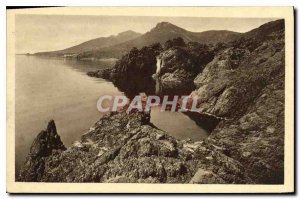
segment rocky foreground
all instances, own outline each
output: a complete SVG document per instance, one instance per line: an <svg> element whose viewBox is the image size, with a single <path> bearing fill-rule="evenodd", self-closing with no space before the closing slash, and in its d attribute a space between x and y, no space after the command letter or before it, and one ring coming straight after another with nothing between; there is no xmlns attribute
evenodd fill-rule
<svg viewBox="0 0 300 199"><path fill-rule="evenodd" d="M83 135L81 140L76 142L70 147L66 149L60 140L55 128L55 125L52 120L48 125L47 130L41 132L32 145L30 154L20 174L20 180L25 181L62 182L120 182L169 183L246 183L252 182L242 165L237 161L227 156L222 152L222 148L208 142L194 142L175 139L162 130L158 129L149 122L150 116L145 113L134 113L128 114L123 112L106 115L98 121L88 132Z"/></svg>
<svg viewBox="0 0 300 199"><path fill-rule="evenodd" d="M127 114L123 112L110 114L100 119L88 132L83 135L81 140L66 149L60 140L55 128L54 122L50 122L46 131L42 131L34 142L29 155L18 179L20 181L71 182L134 182L157 183L225 183L278 184L284 183L284 76L285 71L284 20L278 20L264 25L247 33L237 40L227 43L220 43L216 45L205 45L193 42L187 44L180 38L168 41L163 46L157 44L139 49L134 49L124 56L113 68L89 73L89 75L108 79L118 85L136 85L137 81L153 77L160 82L162 90L175 90L179 88L188 88L191 95L197 95L201 101L201 112L222 119L213 130L209 137L201 142L194 142L187 140L178 140L168 135L168 133L158 129L149 122L149 115L145 113L137 113ZM137 92L144 90L143 83L136 87Z"/></svg>

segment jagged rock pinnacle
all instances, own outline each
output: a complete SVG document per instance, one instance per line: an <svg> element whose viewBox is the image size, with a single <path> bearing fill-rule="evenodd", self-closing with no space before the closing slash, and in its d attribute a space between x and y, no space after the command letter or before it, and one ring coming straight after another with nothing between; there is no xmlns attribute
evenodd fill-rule
<svg viewBox="0 0 300 199"><path fill-rule="evenodd" d="M54 120L50 120L48 123L47 130L45 130L53 135L57 134L56 126Z"/></svg>

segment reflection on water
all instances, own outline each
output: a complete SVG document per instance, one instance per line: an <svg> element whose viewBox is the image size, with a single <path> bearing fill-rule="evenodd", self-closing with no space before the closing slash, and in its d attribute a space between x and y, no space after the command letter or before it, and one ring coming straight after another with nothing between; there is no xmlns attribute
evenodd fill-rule
<svg viewBox="0 0 300 199"><path fill-rule="evenodd" d="M111 83L100 78L93 78L86 75L86 72L108 67L112 66L114 62L93 62L70 60L44 58L33 56L16 56L16 86L15 90L16 94L16 105L15 131L16 141L16 172L24 160L28 153L32 142L38 133L45 128L50 119L54 119L56 123L59 135L66 146L70 145L92 126L102 115L97 109L97 101L101 95L122 95L125 91L127 96L135 95L137 91L149 94L155 94L155 82L151 80L142 80L134 82L135 86L130 85L131 91L125 84L117 88ZM181 113L161 112L156 108L151 111L151 122L160 128L168 132L179 139L187 139L200 140L207 136L206 131L197 125L195 121L186 115Z"/></svg>

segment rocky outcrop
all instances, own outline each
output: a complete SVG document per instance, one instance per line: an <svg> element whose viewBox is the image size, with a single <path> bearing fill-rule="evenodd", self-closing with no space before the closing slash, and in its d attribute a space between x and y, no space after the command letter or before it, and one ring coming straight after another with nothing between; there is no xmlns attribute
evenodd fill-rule
<svg viewBox="0 0 300 199"><path fill-rule="evenodd" d="M66 150L60 150L46 156L42 155L43 161L43 173L34 166L37 159L27 159L26 168L22 170L19 180L24 181L28 180L27 176L28 170L39 174L39 177L32 179L33 181L54 182L95 182L158 183L251 183L251 179L247 175L242 166L239 162L225 155L222 148L213 145L207 142L194 142L186 140L177 140L163 131L157 128L150 123L150 115L146 113L134 113L128 114L123 112L107 115L102 118L87 132L82 136L81 140L76 142ZM34 150L37 145L33 143L32 150ZM36 139L35 143L41 139Z"/></svg>
<svg viewBox="0 0 300 199"><path fill-rule="evenodd" d="M202 71L206 64L210 62L213 59L214 55L213 51L210 50L208 46L193 42L185 44L182 38L176 38L168 41L164 45L164 51L159 54L158 56L162 63L159 71L155 76L161 81L162 87L166 90L176 90L184 88L189 89L187 88L193 89L193 79Z"/></svg>
<svg viewBox="0 0 300 199"><path fill-rule="evenodd" d="M89 76L101 78L109 80L113 82L120 90L132 95L143 91L147 93L154 92L155 90L155 83L152 78L152 76L156 70L156 57L160 52L162 48L160 44L152 44L154 45L144 47L140 49L134 48L130 50L130 52L125 55L116 63L114 67L100 70L96 71L92 71L87 73Z"/></svg>
<svg viewBox="0 0 300 199"><path fill-rule="evenodd" d="M249 175L250 178L256 183L268 183L281 184L284 180L284 99L284 74L282 73L267 86L263 88L251 105L249 105L246 112L234 120L221 123L213 132L209 138L211 142L219 146L226 148L225 154L232 158L240 161Z"/></svg>
<svg viewBox="0 0 300 199"><path fill-rule="evenodd" d="M66 148L61 141L60 137L57 133L55 124L52 119L48 124L47 128L39 133L33 142L31 147L30 152L22 169L19 176L19 180L24 181L32 182L41 181L44 174L45 169L45 165L49 156L53 155L62 151L66 150Z"/></svg>
<svg viewBox="0 0 300 199"><path fill-rule="evenodd" d="M155 77L160 79L159 80L163 90L171 90L175 91L179 89L188 89L188 90L193 88L192 80L194 75L191 73L183 69L176 69L174 72L170 73L169 72L165 73L159 77Z"/></svg>
<svg viewBox="0 0 300 199"><path fill-rule="evenodd" d="M190 94L198 96L201 102L200 106L202 113L224 119L212 132L207 141L225 149L224 154L231 158L240 162L248 172L254 183L283 183L284 147L284 75L285 71L284 20L278 20L266 24L245 34L231 43L219 44L209 47L193 43L199 50L189 50L191 45L178 40L166 42L159 56L162 61L161 69L156 76L160 78L160 83L166 88L178 88L182 85L188 85L192 79L197 88ZM202 63L194 60L203 61L202 57L210 57Z"/></svg>
<svg viewBox="0 0 300 199"><path fill-rule="evenodd" d="M112 82L118 82L129 81L138 77L150 77L155 73L156 69L155 64L156 66L156 56L160 53L161 49L161 45L159 44L154 44L148 47L144 47L139 50L137 48L133 48L129 53L124 56L118 61L113 69L112 68L110 79L114 81Z"/></svg>
<svg viewBox="0 0 300 199"><path fill-rule="evenodd" d="M126 88L133 88L137 87L136 94L146 89L139 86L151 85L155 88L155 82L149 78L153 77L158 80L162 91L167 92L177 91L180 89L185 89L189 92L194 88L193 79L202 71L206 64L210 62L214 57L214 52L206 45L200 44L195 42L191 42L186 44L182 38L176 38L168 41L162 46L160 44L156 44L140 49L133 48L128 54L124 55L120 61L118 61L114 67L110 69L104 69L87 73L89 76L98 77L110 80L119 88L126 91ZM156 69L159 65L160 69ZM147 81L147 83L142 83Z"/></svg>
<svg viewBox="0 0 300 199"><path fill-rule="evenodd" d="M285 53L284 42L284 21L280 20L275 22L279 28L270 27L275 31L270 31L264 26L265 33L260 31L257 37L247 38L243 38L230 44L222 50L217 53L213 61L208 64L203 71L195 78L194 82L197 87L193 94L198 96L202 102L200 106L202 111L216 116L229 118L230 120L221 122L208 139L216 145L227 149L225 154L241 163L248 172L251 179L256 183L283 183L284 175L284 102Z"/></svg>
<svg viewBox="0 0 300 199"><path fill-rule="evenodd" d="M268 38L254 49L248 48L244 46L235 46L234 45L240 41L233 43L233 47L226 48L217 54L212 62L210 62L200 74L195 78L194 82L197 88L194 92L202 101L202 111L205 112L220 116L233 117L241 114L248 108L248 104L252 103L264 87L272 82L272 80L282 73L284 73L284 32L282 30L268 35ZM256 43L255 39L253 39L252 43ZM282 79L278 79L278 81L283 81Z"/></svg>

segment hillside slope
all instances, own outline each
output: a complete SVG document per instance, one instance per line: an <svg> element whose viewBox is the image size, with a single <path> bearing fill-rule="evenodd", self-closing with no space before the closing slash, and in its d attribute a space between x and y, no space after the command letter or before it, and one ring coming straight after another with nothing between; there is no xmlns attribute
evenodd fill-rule
<svg viewBox="0 0 300 199"><path fill-rule="evenodd" d="M108 37L102 37L90 40L72 47L63 50L47 52L41 52L34 54L37 55L60 56L67 54L78 54L83 52L90 51L98 50L98 49L111 46L134 39L140 36L141 34L130 30L128 31L122 32L117 35L112 35Z"/></svg>
<svg viewBox="0 0 300 199"><path fill-rule="evenodd" d="M200 43L192 48L184 46L182 42L173 42L173 46L166 50L157 45L146 47L140 50L135 49L130 52L136 56L125 55L116 67L106 72L119 73L127 78L128 71L133 70L141 75L148 76L156 72L155 68L149 68L158 54L164 62L161 72L156 74L161 80L168 78L168 85L174 82L185 83L179 79L189 77L186 72L190 72L190 62L204 55L205 51L210 55L212 49L214 54L212 58L206 61L197 76L190 79L195 84L196 88L191 94L196 95L201 99L200 107L202 111L197 116L209 114L211 118L217 118L221 120L212 131L208 138L199 142L193 142L189 140L178 140L157 128L150 123L150 115L146 113L134 112L128 114L124 112L112 113L102 118L77 142L66 149L59 138L54 122L50 122L48 128L40 133L34 141L30 152L17 180L21 181L62 182L108 182L131 183L191 183L214 184L228 183L247 184L284 184L284 113L285 45L284 19L264 25L243 37L224 46L217 45L213 48L207 48ZM179 49L193 55L177 57ZM125 79L127 87L132 87L129 81ZM178 58L169 60L170 56ZM183 71L178 75L177 70ZM197 57L194 53L201 53ZM178 63L174 69L174 62Z"/></svg>

